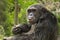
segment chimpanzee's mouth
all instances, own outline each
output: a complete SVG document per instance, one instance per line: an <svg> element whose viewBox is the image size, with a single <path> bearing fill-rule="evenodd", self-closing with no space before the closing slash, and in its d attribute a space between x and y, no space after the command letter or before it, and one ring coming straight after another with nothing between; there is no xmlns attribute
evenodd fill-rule
<svg viewBox="0 0 60 40"><path fill-rule="evenodd" d="M34 24L35 23L34 20L29 20L30 25L31 24Z"/></svg>
<svg viewBox="0 0 60 40"><path fill-rule="evenodd" d="M30 22L34 22L34 19L29 19L28 21Z"/></svg>

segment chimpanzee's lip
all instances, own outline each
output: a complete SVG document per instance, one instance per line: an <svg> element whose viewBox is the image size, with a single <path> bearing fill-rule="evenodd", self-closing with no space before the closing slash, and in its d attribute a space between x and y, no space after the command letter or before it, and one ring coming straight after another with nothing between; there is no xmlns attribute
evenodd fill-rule
<svg viewBox="0 0 60 40"><path fill-rule="evenodd" d="M34 21L32 20L29 21L30 24L34 24Z"/></svg>
<svg viewBox="0 0 60 40"><path fill-rule="evenodd" d="M34 22L31 18L29 21L30 22Z"/></svg>
<svg viewBox="0 0 60 40"><path fill-rule="evenodd" d="M34 22L30 20L29 22Z"/></svg>
<svg viewBox="0 0 60 40"><path fill-rule="evenodd" d="M28 19L28 20L33 22L35 20L33 19Z"/></svg>
<svg viewBox="0 0 60 40"><path fill-rule="evenodd" d="M30 20L28 21L32 21L34 20Z"/></svg>

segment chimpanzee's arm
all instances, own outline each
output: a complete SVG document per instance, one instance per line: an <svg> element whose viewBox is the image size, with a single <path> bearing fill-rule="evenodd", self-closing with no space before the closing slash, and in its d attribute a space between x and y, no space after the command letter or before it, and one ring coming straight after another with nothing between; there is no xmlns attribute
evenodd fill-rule
<svg viewBox="0 0 60 40"><path fill-rule="evenodd" d="M16 34L14 35L19 34L20 34L28 32L31 28L31 25L27 24L20 24L22 25L17 25L19 26L15 25L17 26L12 29L13 34Z"/></svg>

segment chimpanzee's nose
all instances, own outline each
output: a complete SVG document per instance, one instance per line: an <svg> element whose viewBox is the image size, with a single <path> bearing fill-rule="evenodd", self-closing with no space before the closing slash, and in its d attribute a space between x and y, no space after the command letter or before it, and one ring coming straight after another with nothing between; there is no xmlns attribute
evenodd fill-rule
<svg viewBox="0 0 60 40"><path fill-rule="evenodd" d="M31 13L28 15L28 19L32 19L34 17L33 13Z"/></svg>
<svg viewBox="0 0 60 40"><path fill-rule="evenodd" d="M32 16L28 16L29 21L31 18L32 20Z"/></svg>

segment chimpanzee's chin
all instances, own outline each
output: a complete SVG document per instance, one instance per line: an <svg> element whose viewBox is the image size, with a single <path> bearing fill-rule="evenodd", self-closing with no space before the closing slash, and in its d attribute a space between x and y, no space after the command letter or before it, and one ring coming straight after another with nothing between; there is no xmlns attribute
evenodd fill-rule
<svg viewBox="0 0 60 40"><path fill-rule="evenodd" d="M36 23L35 22L30 21L28 22L32 25Z"/></svg>

